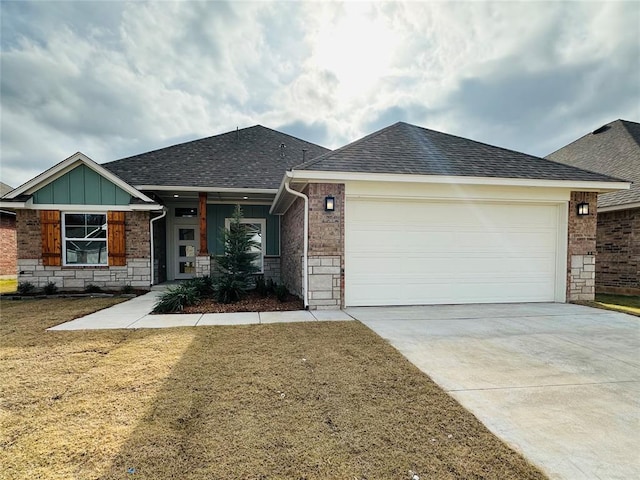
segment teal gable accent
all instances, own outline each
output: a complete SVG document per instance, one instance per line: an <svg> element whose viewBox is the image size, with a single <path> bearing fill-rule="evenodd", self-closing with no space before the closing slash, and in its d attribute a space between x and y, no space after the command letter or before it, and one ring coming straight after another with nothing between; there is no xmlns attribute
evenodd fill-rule
<svg viewBox="0 0 640 480"><path fill-rule="evenodd" d="M72 170L36 191L33 195L33 203L38 204L62 204L85 205L128 205L131 199L131 195L90 168L85 165L80 165Z"/></svg>
<svg viewBox="0 0 640 480"><path fill-rule="evenodd" d="M220 204L209 204L207 207L207 237L209 253L215 255L221 255L224 253L223 239L221 232L225 226L225 219L232 216L234 205ZM243 218L253 218L266 219L266 249L265 254L276 256L280 255L280 220L279 216L269 214L270 207L265 205L242 205Z"/></svg>

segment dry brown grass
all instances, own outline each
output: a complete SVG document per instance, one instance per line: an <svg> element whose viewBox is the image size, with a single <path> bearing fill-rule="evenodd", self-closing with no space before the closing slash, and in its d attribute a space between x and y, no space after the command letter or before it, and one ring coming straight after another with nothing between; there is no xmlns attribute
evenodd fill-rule
<svg viewBox="0 0 640 480"><path fill-rule="evenodd" d="M114 299L65 299L3 303L0 327L0 382L2 386L0 418L0 477L15 479L170 479L409 479L411 470L424 479L472 478L531 479L545 477L491 434L480 423L380 338L358 322L206 327L135 331L45 332L45 328L86 311L106 305Z"/></svg>

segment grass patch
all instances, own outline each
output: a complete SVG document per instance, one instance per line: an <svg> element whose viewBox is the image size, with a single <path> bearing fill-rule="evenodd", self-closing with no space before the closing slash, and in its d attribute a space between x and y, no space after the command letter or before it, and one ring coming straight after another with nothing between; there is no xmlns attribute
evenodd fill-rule
<svg viewBox="0 0 640 480"><path fill-rule="evenodd" d="M0 415L0 461L5 476L16 479L46 478L145 479L179 478L314 479L410 479L413 471L423 478L540 479L543 474L494 436L485 427L377 335L358 322L337 322L141 330L69 331L44 332L45 328L117 301L111 298L90 299L82 298L18 302L2 301L0 328L0 384L3 388Z"/></svg>
<svg viewBox="0 0 640 480"><path fill-rule="evenodd" d="M17 291L18 282L17 279L0 279L0 294L8 293L12 293Z"/></svg>
<svg viewBox="0 0 640 480"><path fill-rule="evenodd" d="M595 303L600 306L609 309L640 316L640 296L628 296L604 294L597 294L595 298Z"/></svg>

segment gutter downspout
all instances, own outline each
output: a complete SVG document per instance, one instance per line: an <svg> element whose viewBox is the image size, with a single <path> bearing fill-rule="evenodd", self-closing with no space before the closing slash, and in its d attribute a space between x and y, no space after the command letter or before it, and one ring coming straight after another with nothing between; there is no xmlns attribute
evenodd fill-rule
<svg viewBox="0 0 640 480"><path fill-rule="evenodd" d="M285 190L291 194L304 200L304 228L303 257L303 299L305 311L309 309L308 300L308 234L309 212L308 197L302 193L292 189L289 185L290 181L289 172L287 172L287 177L284 182Z"/></svg>
<svg viewBox="0 0 640 480"><path fill-rule="evenodd" d="M155 262L154 253L154 222L160 219L165 217L167 215L167 211L166 207L162 207L162 214L156 217L155 217L150 220L150 256L151 260L150 265L150 287L154 286L154 260Z"/></svg>

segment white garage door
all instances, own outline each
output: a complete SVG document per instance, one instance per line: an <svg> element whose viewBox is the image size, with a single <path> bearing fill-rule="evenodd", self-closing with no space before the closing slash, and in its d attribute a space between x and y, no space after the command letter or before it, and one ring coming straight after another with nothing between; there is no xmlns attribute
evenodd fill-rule
<svg viewBox="0 0 640 480"><path fill-rule="evenodd" d="M348 198L346 204L345 302L347 306L522 302L554 301L556 291L558 230L558 205L542 204L477 203L391 200Z"/></svg>

